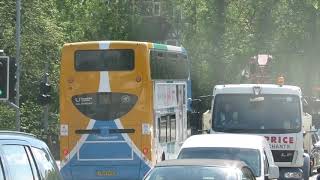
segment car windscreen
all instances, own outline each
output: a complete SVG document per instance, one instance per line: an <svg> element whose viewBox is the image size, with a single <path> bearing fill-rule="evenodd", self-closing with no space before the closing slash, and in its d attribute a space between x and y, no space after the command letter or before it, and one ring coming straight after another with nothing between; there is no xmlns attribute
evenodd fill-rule
<svg viewBox="0 0 320 180"><path fill-rule="evenodd" d="M235 160L239 160L244 162L250 167L254 174L257 177L261 175L260 168L261 167L260 154L258 150L256 149L239 148L219 147L195 147L193 148L183 148L179 154L177 159L222 159Z"/></svg>
<svg viewBox="0 0 320 180"><path fill-rule="evenodd" d="M214 167L206 166L188 166L180 165L180 166L158 167L154 168L147 176L144 180L236 180L237 178L237 173L235 168Z"/></svg>
<svg viewBox="0 0 320 180"><path fill-rule="evenodd" d="M212 125L213 130L219 132L228 132L265 133L295 133L300 131L301 127L301 123L300 100L299 96L282 94L264 94L258 97L254 97L250 94L220 94L215 97L212 117L213 121Z"/></svg>

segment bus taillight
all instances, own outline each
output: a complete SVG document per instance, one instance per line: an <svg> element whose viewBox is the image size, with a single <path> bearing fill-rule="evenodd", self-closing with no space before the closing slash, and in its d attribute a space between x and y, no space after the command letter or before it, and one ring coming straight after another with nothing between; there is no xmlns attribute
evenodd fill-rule
<svg viewBox="0 0 320 180"><path fill-rule="evenodd" d="M68 149L64 149L63 152L64 156L67 156L69 152Z"/></svg>
<svg viewBox="0 0 320 180"><path fill-rule="evenodd" d="M148 154L148 148L143 148L143 154L146 155Z"/></svg>

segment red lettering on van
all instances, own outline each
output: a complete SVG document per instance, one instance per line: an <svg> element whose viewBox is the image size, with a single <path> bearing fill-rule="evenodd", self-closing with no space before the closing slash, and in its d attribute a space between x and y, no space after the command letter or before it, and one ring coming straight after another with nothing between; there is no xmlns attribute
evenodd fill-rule
<svg viewBox="0 0 320 180"><path fill-rule="evenodd" d="M278 143L289 144L293 144L294 142L294 137L285 137L269 136L265 136L266 140L270 142L271 143Z"/></svg>
<svg viewBox="0 0 320 180"><path fill-rule="evenodd" d="M289 143L292 144L294 143L293 137L290 137L289 139Z"/></svg>

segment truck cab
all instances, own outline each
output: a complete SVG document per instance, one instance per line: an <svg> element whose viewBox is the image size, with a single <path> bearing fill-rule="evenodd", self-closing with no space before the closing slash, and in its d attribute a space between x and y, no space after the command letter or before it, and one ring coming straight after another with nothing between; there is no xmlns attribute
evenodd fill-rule
<svg viewBox="0 0 320 180"><path fill-rule="evenodd" d="M211 112L212 116L209 122L211 121L210 133L234 133L255 134L264 136L269 143L275 163L279 167L281 179L307 179L309 175L309 167L304 167L304 164L310 164L308 155L304 155L303 142L302 115L302 93L299 87L295 86L268 84L233 84L231 85L218 85L214 87Z"/></svg>

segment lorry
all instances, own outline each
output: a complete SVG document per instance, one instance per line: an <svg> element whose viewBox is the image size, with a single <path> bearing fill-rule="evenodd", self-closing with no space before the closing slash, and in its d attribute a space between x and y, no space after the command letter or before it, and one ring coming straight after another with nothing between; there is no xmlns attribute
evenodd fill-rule
<svg viewBox="0 0 320 180"><path fill-rule="evenodd" d="M237 133L256 134L264 136L269 142L276 165L279 166L280 174L280 179L308 179L310 170L310 159L308 155L304 153L303 145L302 112L301 91L299 87L293 86L270 84L231 84L229 85L216 85L213 91L212 118L210 133Z"/></svg>
<svg viewBox="0 0 320 180"><path fill-rule="evenodd" d="M213 88L211 114L211 118L204 118L203 123L210 123L211 127L207 131L210 133L234 133L257 134L265 137L268 141L276 164L279 168L280 174L280 179L308 179L310 174L310 158L308 154L304 152L303 142L304 143L302 126L303 122L303 113L302 92L300 88L295 86L284 85L284 78L280 76L277 84L270 84L270 80L266 74L269 74L268 68L269 66L268 62L273 58L269 55L260 55L252 58L249 64L249 70L244 70L242 74L252 83L237 84L217 85Z"/></svg>

